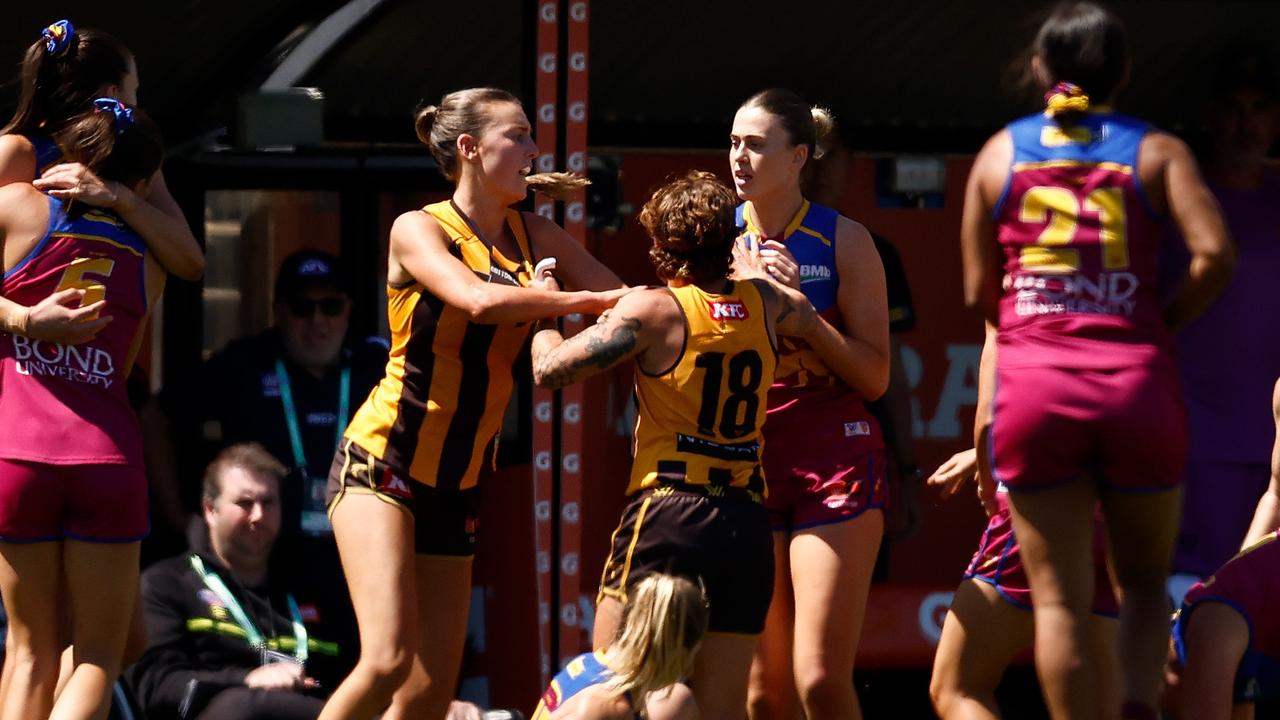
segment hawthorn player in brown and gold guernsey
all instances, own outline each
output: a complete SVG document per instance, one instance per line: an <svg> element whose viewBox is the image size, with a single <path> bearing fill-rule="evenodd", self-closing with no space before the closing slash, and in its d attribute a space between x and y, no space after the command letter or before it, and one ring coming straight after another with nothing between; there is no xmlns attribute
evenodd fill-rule
<svg viewBox="0 0 1280 720"><path fill-rule="evenodd" d="M440 489L467 489L475 486L487 447L498 432L513 385L512 366L529 333L528 323L496 325L473 322L466 310L447 304L414 279L403 285L388 287L388 318L393 338L386 375L354 417L345 436L375 459L421 483ZM471 228L450 200L424 207L448 234L454 254L483 281L514 286L527 285L532 275L531 252L523 219L518 211L507 209L506 226L518 245L518 257L508 258L496 247L488 246Z"/></svg>
<svg viewBox="0 0 1280 720"><path fill-rule="evenodd" d="M359 626L362 653L356 667L327 701L321 720L355 720L377 716L444 718L456 684L465 639L483 456L498 430L513 384L513 363L534 321L571 313L600 313L626 293L617 277L553 222L508 208L526 197L529 188L560 190L571 182L563 176L529 175L538 152L519 101L505 91L483 88L457 91L417 114L416 131L456 190L448 201L399 215L392 227L388 257L388 315L393 336L386 376L355 415L332 465L329 481L329 510ZM584 290L565 292L530 286L536 260L554 256L566 285Z"/></svg>
<svg viewBox="0 0 1280 720"><path fill-rule="evenodd" d="M651 374L639 366L634 382L639 414L635 430L634 459L627 494L667 486L701 485L713 492L721 488L745 488L756 502L762 501L765 490L761 464L763 410L769 385L777 365L777 354L771 339L769 316L757 284L729 282L723 294L710 293L695 285L666 288L678 305L687 325L685 345L677 361L666 370ZM761 338L770 338L769 346L761 347Z"/></svg>
<svg viewBox="0 0 1280 720"><path fill-rule="evenodd" d="M761 465L761 426L765 420L766 393L773 380L777 363L774 330L805 338L817 324L817 314L802 293L764 280L728 280L733 241L735 194L709 173L694 172L656 191L639 216L654 243L649 255L666 287L641 290L623 297L599 323L567 341L550 327L535 334L532 346L535 382L558 388L634 357L639 412L635 434L635 455L628 492L631 499L616 530L597 605L594 641L597 648L609 646L620 622L623 603L642 576L655 572L679 575L704 584L710 607L709 631L694 665L692 686L702 717L742 716L752 652L763 627L772 592L772 539L768 516L762 504L765 485Z"/></svg>

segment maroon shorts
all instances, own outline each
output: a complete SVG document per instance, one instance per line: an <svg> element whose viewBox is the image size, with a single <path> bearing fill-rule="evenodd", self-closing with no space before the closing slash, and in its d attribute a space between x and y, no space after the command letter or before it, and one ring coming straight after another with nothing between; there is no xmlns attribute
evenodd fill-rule
<svg viewBox="0 0 1280 720"><path fill-rule="evenodd" d="M139 541L149 533L147 478L140 465L95 464L62 465L16 460L0 459L0 540L7 542L28 543L69 539L89 542L122 543Z"/></svg>
<svg viewBox="0 0 1280 720"><path fill-rule="evenodd" d="M1018 543L1015 536L1006 492L997 493L998 511L992 516L981 538L978 549L964 575L966 579L970 578L991 584L1002 597L1012 605L1029 610L1032 606L1031 594L1027 577L1021 560ZM1107 569L1105 527L1099 512L1095 517L1094 553L1095 575L1095 591L1092 613L1109 617L1118 617L1118 605Z"/></svg>
<svg viewBox="0 0 1280 720"><path fill-rule="evenodd" d="M1179 485L1188 451L1185 413L1177 377L1172 367L1137 366L1118 370L1070 370L1036 367L998 368L992 427L988 445L995 477L1013 492L1051 488L1084 477L1090 477L1112 491L1165 491Z"/></svg>

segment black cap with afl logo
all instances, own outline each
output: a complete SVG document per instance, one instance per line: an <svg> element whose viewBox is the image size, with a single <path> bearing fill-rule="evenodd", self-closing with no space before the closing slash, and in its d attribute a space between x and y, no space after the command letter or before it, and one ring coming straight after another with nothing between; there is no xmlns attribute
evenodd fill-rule
<svg viewBox="0 0 1280 720"><path fill-rule="evenodd" d="M314 286L327 286L350 296L348 280L337 258L325 252L317 250L302 250L291 254L283 260L276 278L275 291L275 300L286 302L297 298L307 289Z"/></svg>

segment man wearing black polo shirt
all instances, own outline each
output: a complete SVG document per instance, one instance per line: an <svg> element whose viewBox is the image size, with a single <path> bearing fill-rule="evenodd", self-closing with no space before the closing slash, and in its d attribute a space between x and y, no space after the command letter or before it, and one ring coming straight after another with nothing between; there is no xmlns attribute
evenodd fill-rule
<svg viewBox="0 0 1280 720"><path fill-rule="evenodd" d="M284 561L281 566L298 571L297 583L322 600L320 611L339 615L325 622L348 629L338 639L345 650L356 648L355 622L324 505L325 484L337 443L349 419L383 375L388 347L378 338L352 343L346 342L350 308L350 289L338 259L321 251L303 250L285 258L277 275L273 305L274 325L257 335L235 340L210 358L194 381L167 404L179 414L178 432L198 433L204 442L193 459L205 461L221 448L243 442L258 442L291 471L281 484L282 527L276 552Z"/></svg>

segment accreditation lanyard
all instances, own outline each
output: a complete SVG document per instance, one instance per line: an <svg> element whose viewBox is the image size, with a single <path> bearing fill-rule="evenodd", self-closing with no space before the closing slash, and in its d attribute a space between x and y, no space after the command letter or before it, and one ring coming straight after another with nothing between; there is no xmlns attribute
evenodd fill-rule
<svg viewBox="0 0 1280 720"><path fill-rule="evenodd" d="M193 553L190 558L191 564L208 589L215 593L243 631L249 644L260 650L266 648L266 643L261 633L248 618L241 605L229 590L220 576L207 570L199 556ZM309 656L308 633L303 623L300 610L291 592L287 598L295 640L294 656L300 663L305 664Z"/></svg>
<svg viewBox="0 0 1280 720"><path fill-rule="evenodd" d="M293 457L296 466L305 478L309 479L308 466L303 447L295 402L292 393L289 378L282 359L277 359L275 369L288 430ZM347 421L349 408L350 367L343 366L340 373L338 412L335 422L335 449L340 445Z"/></svg>

